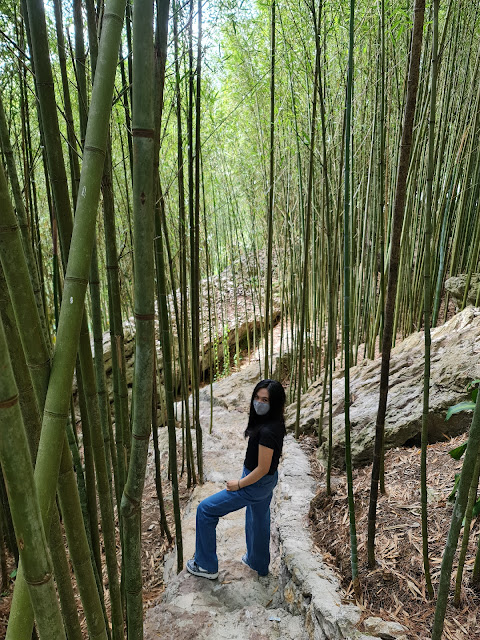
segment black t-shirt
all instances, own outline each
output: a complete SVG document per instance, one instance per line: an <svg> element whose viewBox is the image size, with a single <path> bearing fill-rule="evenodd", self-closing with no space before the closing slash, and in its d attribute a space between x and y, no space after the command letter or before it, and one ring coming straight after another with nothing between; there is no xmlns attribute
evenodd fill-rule
<svg viewBox="0 0 480 640"><path fill-rule="evenodd" d="M273 450L273 455L271 465L267 475L273 475L277 469L282 450L285 430L283 424L279 422L267 423L261 425L255 434L249 437L244 465L249 471L253 471L258 465L258 458L259 444Z"/></svg>

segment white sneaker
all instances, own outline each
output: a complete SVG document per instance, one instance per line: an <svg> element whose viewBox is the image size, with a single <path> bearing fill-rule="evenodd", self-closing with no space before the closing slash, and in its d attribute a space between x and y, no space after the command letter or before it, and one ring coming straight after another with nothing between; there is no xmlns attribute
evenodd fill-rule
<svg viewBox="0 0 480 640"><path fill-rule="evenodd" d="M196 563L194 558L191 559L186 562L186 568L189 573L196 576L206 578L210 580L218 579L218 571L214 573L211 573L202 568Z"/></svg>

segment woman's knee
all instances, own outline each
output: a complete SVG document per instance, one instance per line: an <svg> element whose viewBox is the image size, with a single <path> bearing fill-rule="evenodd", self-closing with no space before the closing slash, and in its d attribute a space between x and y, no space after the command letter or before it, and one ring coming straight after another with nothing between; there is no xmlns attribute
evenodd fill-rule
<svg viewBox="0 0 480 640"><path fill-rule="evenodd" d="M206 501L204 500L200 502L197 507L197 517L206 515L208 511L208 508L206 504L205 503Z"/></svg>
<svg viewBox="0 0 480 640"><path fill-rule="evenodd" d="M200 502L197 508L197 516L204 517L210 517L215 516L213 506L211 500L212 496L209 496Z"/></svg>

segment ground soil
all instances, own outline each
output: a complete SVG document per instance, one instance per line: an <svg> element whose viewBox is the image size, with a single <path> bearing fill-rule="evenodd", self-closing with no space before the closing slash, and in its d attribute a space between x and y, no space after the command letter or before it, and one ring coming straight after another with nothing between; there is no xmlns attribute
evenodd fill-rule
<svg viewBox="0 0 480 640"><path fill-rule="evenodd" d="M370 490L371 466L354 470L353 479L356 508L356 525L362 600L359 604L365 611L365 618L372 615L401 623L408 631L408 639L427 640L430 635L436 601L427 600L423 567L419 488L420 480L420 450L416 448L399 448L387 452L385 458L385 478L386 494L379 497L377 516L376 551L377 566L372 570L368 570L366 551L368 502ZM331 496L326 495L325 472L316 455L315 439L305 437L302 444L309 451L313 469L319 483L319 490L311 505L310 524L315 544L327 563L335 570L348 596L353 600L351 581L349 526L346 481L344 472L334 471ZM447 499L453 487L455 474L459 472L462 462L452 459L448 452L465 441L465 435L446 442L428 446L428 508L430 565L434 590L438 589L441 561L450 522L453 506ZM448 606L443 637L450 640L480 639L480 594L471 589L470 580L480 533L480 523L478 519L472 527L463 579L460 608ZM457 564L453 565L451 602L452 600Z"/></svg>

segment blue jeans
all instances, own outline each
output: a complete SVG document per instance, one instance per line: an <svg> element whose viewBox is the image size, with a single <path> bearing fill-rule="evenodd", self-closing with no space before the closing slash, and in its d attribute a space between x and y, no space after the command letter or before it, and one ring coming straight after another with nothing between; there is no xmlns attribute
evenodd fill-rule
<svg viewBox="0 0 480 640"><path fill-rule="evenodd" d="M225 489L205 499L198 505L196 517L196 541L195 560L198 565L209 572L214 573L218 571L218 560L216 552L216 528L219 518L227 514L240 509L246 507L245 533L246 537L247 559L249 566L261 575L267 575L270 559L269 545L270 541L270 506L273 490L278 480L278 471L271 475L266 475L253 484L236 491L229 491ZM244 467L242 477L248 474L248 470Z"/></svg>

